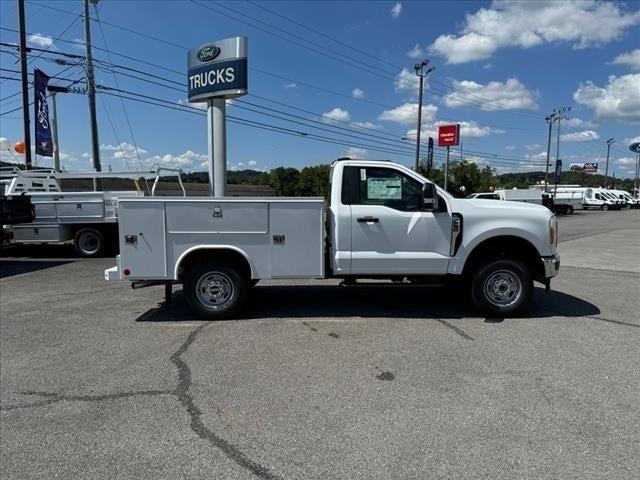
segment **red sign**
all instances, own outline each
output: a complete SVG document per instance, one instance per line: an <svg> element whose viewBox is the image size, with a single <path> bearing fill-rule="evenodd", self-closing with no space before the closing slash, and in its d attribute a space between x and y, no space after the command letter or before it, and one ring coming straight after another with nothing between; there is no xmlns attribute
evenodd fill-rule
<svg viewBox="0 0 640 480"><path fill-rule="evenodd" d="M438 128L438 146L455 146L459 144L460 136L460 124L454 124L450 125L440 125Z"/></svg>

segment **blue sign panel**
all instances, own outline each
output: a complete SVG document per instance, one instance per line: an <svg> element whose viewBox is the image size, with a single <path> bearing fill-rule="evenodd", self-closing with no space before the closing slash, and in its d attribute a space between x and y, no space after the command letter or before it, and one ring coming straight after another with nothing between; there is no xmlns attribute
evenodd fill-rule
<svg viewBox="0 0 640 480"><path fill-rule="evenodd" d="M248 81L247 68L247 37L233 37L205 44L190 50L187 57L188 69L187 85L188 93L188 101L193 102L203 102L213 98L232 98L247 94Z"/></svg>
<svg viewBox="0 0 640 480"><path fill-rule="evenodd" d="M188 95L189 101L196 101L201 98L219 96L223 96L227 93L238 93L236 91L247 90L247 58L204 64L188 70Z"/></svg>

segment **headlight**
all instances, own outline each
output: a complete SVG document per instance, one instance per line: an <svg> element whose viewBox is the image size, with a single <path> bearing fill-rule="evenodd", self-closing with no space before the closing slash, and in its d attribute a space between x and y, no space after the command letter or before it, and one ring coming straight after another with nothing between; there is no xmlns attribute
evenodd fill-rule
<svg viewBox="0 0 640 480"><path fill-rule="evenodd" d="M557 220L555 216L551 216L549 220L549 243L552 245L557 245L558 227Z"/></svg>

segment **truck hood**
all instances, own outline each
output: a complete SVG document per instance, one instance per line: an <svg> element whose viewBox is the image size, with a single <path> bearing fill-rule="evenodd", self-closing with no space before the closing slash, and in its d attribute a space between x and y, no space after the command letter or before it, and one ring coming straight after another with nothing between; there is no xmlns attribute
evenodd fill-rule
<svg viewBox="0 0 640 480"><path fill-rule="evenodd" d="M500 211L508 210L511 211L517 210L524 211L529 211L536 210L550 214L551 214L549 209L541 205L515 201L507 201L487 199L472 199L453 199L454 207L454 212L457 206L466 210L471 203L475 208L490 209Z"/></svg>

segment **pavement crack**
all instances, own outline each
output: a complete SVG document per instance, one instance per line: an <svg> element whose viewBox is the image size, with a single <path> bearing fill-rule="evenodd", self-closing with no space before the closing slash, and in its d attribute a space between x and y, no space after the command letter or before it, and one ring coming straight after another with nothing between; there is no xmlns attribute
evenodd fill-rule
<svg viewBox="0 0 640 480"><path fill-rule="evenodd" d="M175 392L180 402L186 410L191 419L190 425L192 430L201 438L207 441L217 448L238 465L250 471L259 478L266 480L278 480L282 478L273 473L266 467L252 460L236 446L223 439L205 425L202 419L202 412L195 403L193 398L189 391L191 386L192 376L190 367L182 357L188 350L195 340L198 334L210 324L206 323L193 330L185 341L175 353L170 356L170 360L174 363L178 371L178 385Z"/></svg>
<svg viewBox="0 0 640 480"><path fill-rule="evenodd" d="M448 322L447 321L440 318L434 318L434 320L440 323L453 331L463 338L467 340L473 341L476 339L469 335L468 335L465 331Z"/></svg>

